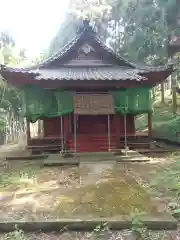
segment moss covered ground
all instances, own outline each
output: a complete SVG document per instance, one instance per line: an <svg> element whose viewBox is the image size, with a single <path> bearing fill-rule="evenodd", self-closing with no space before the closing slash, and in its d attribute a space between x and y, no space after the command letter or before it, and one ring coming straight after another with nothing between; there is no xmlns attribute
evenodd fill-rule
<svg viewBox="0 0 180 240"><path fill-rule="evenodd" d="M89 184L76 189L76 191L72 191L67 194L59 200L55 211L58 216L69 216L69 214L74 216L80 216L85 215L88 217L101 217L124 216L129 216L135 213L137 210L146 214L150 214L152 216L158 215L158 210L156 204L153 204L150 196L144 188L142 187L128 174L119 169L117 170L114 169L107 174L109 175L105 177L98 183L94 184Z"/></svg>

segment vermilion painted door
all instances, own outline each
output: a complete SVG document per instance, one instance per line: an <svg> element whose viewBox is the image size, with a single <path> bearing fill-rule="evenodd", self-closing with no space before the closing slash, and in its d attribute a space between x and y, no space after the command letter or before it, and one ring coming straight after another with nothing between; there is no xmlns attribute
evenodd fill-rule
<svg viewBox="0 0 180 240"><path fill-rule="evenodd" d="M44 136L47 137L60 137L61 135L61 118L59 117L55 117L57 118L45 118L44 121Z"/></svg>
<svg viewBox="0 0 180 240"><path fill-rule="evenodd" d="M77 118L77 133L86 134L86 133L103 134L107 133L108 129L108 116L102 115L95 116L85 115L79 115Z"/></svg>

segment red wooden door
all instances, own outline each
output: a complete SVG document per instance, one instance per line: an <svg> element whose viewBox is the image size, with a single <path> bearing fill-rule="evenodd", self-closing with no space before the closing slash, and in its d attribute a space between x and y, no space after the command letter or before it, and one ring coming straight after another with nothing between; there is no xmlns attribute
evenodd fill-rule
<svg viewBox="0 0 180 240"><path fill-rule="evenodd" d="M59 117L55 117L57 118L45 118L44 121L44 136L47 137L60 137L61 135L61 118Z"/></svg>
<svg viewBox="0 0 180 240"><path fill-rule="evenodd" d="M101 115L97 116L93 116L87 115L89 116L79 115L77 121L77 133L86 134L106 134L108 130L108 116Z"/></svg>

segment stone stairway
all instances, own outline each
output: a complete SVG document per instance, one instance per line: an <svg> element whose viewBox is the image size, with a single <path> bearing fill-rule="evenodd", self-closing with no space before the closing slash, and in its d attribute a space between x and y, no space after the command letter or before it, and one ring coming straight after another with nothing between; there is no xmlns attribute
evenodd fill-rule
<svg viewBox="0 0 180 240"><path fill-rule="evenodd" d="M105 134L100 135L96 134L92 135L85 135L81 134L83 135L78 135L76 141L76 152L107 152L109 151L109 147L108 136ZM116 149L116 136L110 136L110 149L112 150ZM68 141L68 148L70 151L74 151L75 149L74 143L74 139L72 136Z"/></svg>

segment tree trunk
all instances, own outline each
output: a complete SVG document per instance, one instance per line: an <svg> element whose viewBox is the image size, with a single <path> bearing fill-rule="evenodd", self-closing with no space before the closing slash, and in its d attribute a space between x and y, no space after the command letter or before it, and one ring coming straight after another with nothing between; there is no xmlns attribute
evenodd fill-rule
<svg viewBox="0 0 180 240"><path fill-rule="evenodd" d="M177 110L177 106L176 91L176 78L175 74L172 74L171 77L171 82L172 96L172 106L173 114L176 115Z"/></svg>
<svg viewBox="0 0 180 240"><path fill-rule="evenodd" d="M164 91L164 84L162 82L161 87L161 103L164 103L165 102Z"/></svg>

